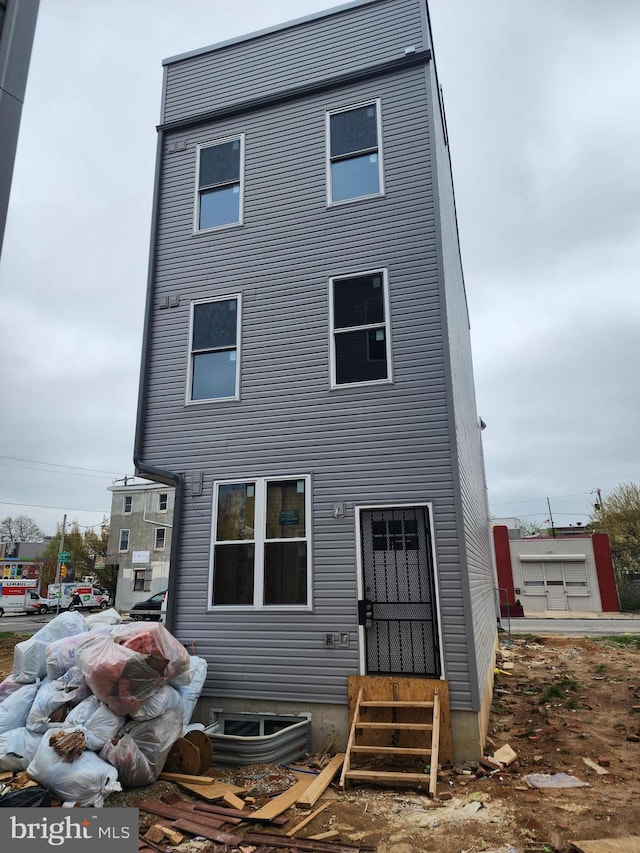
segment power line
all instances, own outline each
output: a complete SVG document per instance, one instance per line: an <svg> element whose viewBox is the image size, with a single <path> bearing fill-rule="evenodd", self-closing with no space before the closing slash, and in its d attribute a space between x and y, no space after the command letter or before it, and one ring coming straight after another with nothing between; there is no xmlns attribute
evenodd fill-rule
<svg viewBox="0 0 640 853"><path fill-rule="evenodd" d="M25 458L12 457L0 454L0 459L4 459L12 461L23 462L40 465L50 466L60 468L68 468L80 471L91 472L97 474L114 475L118 476L122 472L106 471L99 469L93 469L79 466L48 462L40 460L24 459Z"/></svg>
<svg viewBox="0 0 640 853"><path fill-rule="evenodd" d="M105 515L105 510L94 510L83 508L76 508L46 505L42 505L12 501L0 501L0 505L21 506L39 508L51 509L75 512L83 512L98 513L102 515Z"/></svg>

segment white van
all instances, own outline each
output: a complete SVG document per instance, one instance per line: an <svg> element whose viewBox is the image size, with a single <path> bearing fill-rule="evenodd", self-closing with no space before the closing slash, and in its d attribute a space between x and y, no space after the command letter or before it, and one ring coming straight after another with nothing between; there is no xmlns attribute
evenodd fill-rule
<svg viewBox="0 0 640 853"><path fill-rule="evenodd" d="M0 617L7 613L21 613L32 614L40 612L40 599L37 590L37 580L3 579L0 583Z"/></svg>

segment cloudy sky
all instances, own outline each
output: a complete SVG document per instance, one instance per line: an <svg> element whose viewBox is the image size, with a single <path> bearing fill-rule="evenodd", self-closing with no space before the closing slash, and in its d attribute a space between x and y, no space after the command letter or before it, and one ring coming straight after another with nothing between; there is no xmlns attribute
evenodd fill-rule
<svg viewBox="0 0 640 853"><path fill-rule="evenodd" d="M436 59L447 112L463 258L472 327L478 409L488 426L484 433L487 475L492 513L546 521L548 498L556 525L586 521L596 487L605 493L621 482L640 482L638 377L640 292L640 2L630 0L430 0ZM337 5L322 0L41 0L0 271L0 517L27 514L52 533L65 512L82 525L97 525L110 509L109 485L131 473L156 140L163 58Z"/></svg>

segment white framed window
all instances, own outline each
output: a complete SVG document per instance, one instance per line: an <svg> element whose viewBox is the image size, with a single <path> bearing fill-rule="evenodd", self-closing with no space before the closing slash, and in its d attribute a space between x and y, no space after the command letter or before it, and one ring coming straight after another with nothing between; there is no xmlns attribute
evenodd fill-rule
<svg viewBox="0 0 640 853"><path fill-rule="evenodd" d="M129 549L130 529L121 529L119 537L119 552L127 552Z"/></svg>
<svg viewBox="0 0 640 853"><path fill-rule="evenodd" d="M148 569L134 569L133 584L133 591L150 591L151 587L152 570Z"/></svg>
<svg viewBox="0 0 640 853"><path fill-rule="evenodd" d="M168 506L168 493L158 493L158 512L167 512Z"/></svg>
<svg viewBox="0 0 640 853"><path fill-rule="evenodd" d="M166 529L162 527L162 528L155 528L154 549L156 551L165 549L166 533Z"/></svg>
<svg viewBox="0 0 640 853"><path fill-rule="evenodd" d="M386 270L375 270L351 275L330 278L330 345L331 387L338 387L342 385L392 381L389 296Z"/></svg>
<svg viewBox="0 0 640 853"><path fill-rule="evenodd" d="M197 149L195 232L201 232L243 223L244 144L244 133L235 136L200 144Z"/></svg>
<svg viewBox="0 0 640 853"><path fill-rule="evenodd" d="M229 607L249 609L281 608L311 610L311 484L309 475L249 479L244 481L216 482L212 529L212 546L209 602L212 608Z"/></svg>
<svg viewBox="0 0 640 853"><path fill-rule="evenodd" d="M131 514L132 510L132 495L123 496L122 515Z"/></svg>
<svg viewBox="0 0 640 853"><path fill-rule="evenodd" d="M239 371L241 295L236 295L192 302L191 308L190 343L187 402L194 402L221 399L239 399Z"/></svg>
<svg viewBox="0 0 640 853"><path fill-rule="evenodd" d="M326 113L327 161L327 184L328 204L332 205L373 196L384 195L382 147L381 99L374 100L330 111Z"/></svg>

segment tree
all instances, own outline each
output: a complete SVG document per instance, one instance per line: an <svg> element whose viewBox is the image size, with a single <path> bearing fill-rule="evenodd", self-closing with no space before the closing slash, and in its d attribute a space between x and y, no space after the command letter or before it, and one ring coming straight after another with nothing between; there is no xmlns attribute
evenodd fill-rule
<svg viewBox="0 0 640 853"><path fill-rule="evenodd" d="M64 548L70 555L67 572L66 580L80 580L87 575L94 575L98 584L114 595L117 581L117 568L105 565L109 532L109 527L103 523L99 534L90 529L81 532L77 521L73 521L69 529L65 530ZM61 535L61 525L59 525L56 532L44 553L45 560L41 574L41 579L45 584L54 582L57 570L57 557Z"/></svg>
<svg viewBox="0 0 640 853"><path fill-rule="evenodd" d="M542 531L542 527L538 522L530 520L521 520L519 529L520 529L522 535L527 537L534 536L539 536Z"/></svg>
<svg viewBox="0 0 640 853"><path fill-rule="evenodd" d="M633 483L621 483L596 505L591 517L591 522L595 531L607 533L609 538L621 605L622 609L637 609L631 606L630 598L638 598L630 584L635 573L640 573L640 487Z"/></svg>
<svg viewBox="0 0 640 853"><path fill-rule="evenodd" d="M23 515L19 515L14 518L10 517L6 517L0 521L0 541L8 543L23 542L41 542L44 538L44 534L33 518Z"/></svg>

